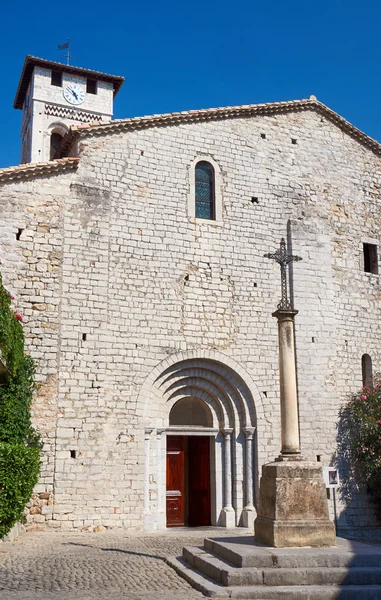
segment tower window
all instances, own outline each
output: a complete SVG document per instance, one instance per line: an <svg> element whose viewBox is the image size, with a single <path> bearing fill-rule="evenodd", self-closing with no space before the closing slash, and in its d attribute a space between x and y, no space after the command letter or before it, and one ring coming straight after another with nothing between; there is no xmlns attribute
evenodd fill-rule
<svg viewBox="0 0 381 600"><path fill-rule="evenodd" d="M212 165L206 161L197 162L195 169L195 199L196 205L195 216L202 219L215 220L215 200L214 169Z"/></svg>
<svg viewBox="0 0 381 600"><path fill-rule="evenodd" d="M93 79L87 79L86 90L88 94L91 94L96 95L97 93L97 81Z"/></svg>
<svg viewBox="0 0 381 600"><path fill-rule="evenodd" d="M376 244L363 243L364 267L364 271L368 273L378 274L378 263L377 248Z"/></svg>
<svg viewBox="0 0 381 600"><path fill-rule="evenodd" d="M58 159L61 158L61 144L63 137L58 133L54 132L51 134L50 143L50 160Z"/></svg>
<svg viewBox="0 0 381 600"><path fill-rule="evenodd" d="M57 71L52 71L51 74L51 85L53 85L58 87L62 87L62 73Z"/></svg>

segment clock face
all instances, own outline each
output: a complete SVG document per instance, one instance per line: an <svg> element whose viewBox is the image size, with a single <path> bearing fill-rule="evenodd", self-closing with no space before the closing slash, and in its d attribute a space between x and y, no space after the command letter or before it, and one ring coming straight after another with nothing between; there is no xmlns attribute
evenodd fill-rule
<svg viewBox="0 0 381 600"><path fill-rule="evenodd" d="M73 83L66 86L63 91L64 98L70 103L74 105L79 105L84 101L85 97L85 93L81 86L77 84Z"/></svg>

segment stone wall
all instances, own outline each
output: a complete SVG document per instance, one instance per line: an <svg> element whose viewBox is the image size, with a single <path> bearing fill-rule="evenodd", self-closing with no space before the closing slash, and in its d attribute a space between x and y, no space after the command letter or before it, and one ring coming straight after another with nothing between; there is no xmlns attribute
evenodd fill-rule
<svg viewBox="0 0 381 600"><path fill-rule="evenodd" d="M40 386L35 396L32 417L42 436L44 448L40 481L34 493L33 522L36 526L52 518L52 504L55 466L56 426L59 413L57 402L59 380L60 316L64 199L68 196L71 175L43 177L16 183L10 183L1 187L0 215L1 226L0 245L1 266L4 286L15 296L14 307L23 317L23 323L26 339L26 348L36 361L37 367L36 379Z"/></svg>
<svg viewBox="0 0 381 600"><path fill-rule="evenodd" d="M142 528L144 485L144 416L138 393L154 368L167 357L180 352L215 350L238 363L255 384L263 402L257 437L257 467L277 455L280 447L277 336L276 320L271 316L280 295L279 268L262 255L277 248L282 236L292 238L292 251L304 260L294 266L291 280L296 309L296 340L302 451L307 458L330 465L335 449L337 411L344 398L361 386L361 357L365 352L372 357L375 372L380 369L379 276L363 272L362 243L371 241L379 246L380 158L320 115L309 111L161 127L84 138L78 174L7 185L1 191L1 232L2 254L12 259L4 280L16 289L32 354L38 359L42 384L35 406L35 422L45 431L46 449L44 472L38 492L54 491L54 503L32 519L63 528L113 526ZM221 170L222 223L200 221L189 216L190 169L197 156L206 160L211 156ZM342 510L341 523L345 527L374 525L372 513L360 496ZM17 227L25 228L18 242L14 240ZM161 414L164 425L169 415ZM52 467L54 447L57 459Z"/></svg>

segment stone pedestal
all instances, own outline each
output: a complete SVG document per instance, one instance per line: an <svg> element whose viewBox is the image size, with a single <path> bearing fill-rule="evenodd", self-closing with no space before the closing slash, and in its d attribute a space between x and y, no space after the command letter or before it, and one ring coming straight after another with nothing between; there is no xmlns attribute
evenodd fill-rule
<svg viewBox="0 0 381 600"><path fill-rule="evenodd" d="M335 544L335 526L329 519L326 492L323 480L321 466L316 463L299 460L286 459L263 465L260 486L260 496L258 510L258 515L255 521L255 537L258 542L274 547L331 546Z"/></svg>
<svg viewBox="0 0 381 600"><path fill-rule="evenodd" d="M235 511L233 507L229 508L223 507L221 515L222 527L230 529L232 529L236 527L236 520Z"/></svg>

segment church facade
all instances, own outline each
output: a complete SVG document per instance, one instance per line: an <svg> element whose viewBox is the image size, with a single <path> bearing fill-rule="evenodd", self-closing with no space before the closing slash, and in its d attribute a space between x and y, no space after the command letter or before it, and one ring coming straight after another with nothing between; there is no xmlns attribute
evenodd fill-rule
<svg viewBox="0 0 381 600"><path fill-rule="evenodd" d="M378 272L381 216L381 146L313 97L306 100L193 111L112 121L112 99L122 83L122 78L27 57L14 106L23 110L23 164L0 170L0 246L4 284L16 296L15 307L22 315L29 350L37 363L38 387L32 415L44 441L42 472L29 512L30 527L90 529L113 527L152 531L178 526L252 526L255 517L261 466L280 453L280 420L277 330L273 314L280 297L279 268L263 254L276 250L282 237L303 260L290 267L290 294L296 310L296 343L300 431L303 456L329 466L334 459L339 406L380 368L380 280ZM338 501L341 531L370 530L376 523L364 494L355 494L348 504Z"/></svg>

